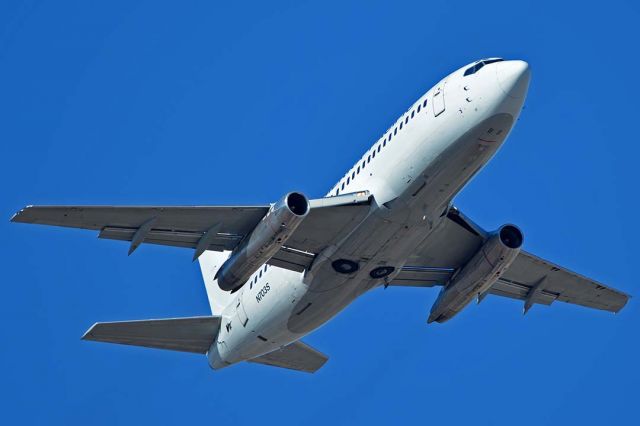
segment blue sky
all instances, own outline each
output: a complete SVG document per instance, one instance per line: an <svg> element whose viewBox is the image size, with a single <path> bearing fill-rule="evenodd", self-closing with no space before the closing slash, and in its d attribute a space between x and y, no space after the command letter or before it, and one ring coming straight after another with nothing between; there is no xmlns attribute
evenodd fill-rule
<svg viewBox="0 0 640 426"><path fill-rule="evenodd" d="M189 250L144 246L129 258L125 243L98 240L92 232L9 224L10 215L26 204L265 204L294 189L321 197L408 106L446 74L478 58L493 56L526 59L532 67L532 81L525 109L511 137L491 163L455 200L461 209L488 230L510 221L525 230L527 250L637 296L638 189L637 28L640 12L637 2L580 3L550 2L255 2L89 2L19 1L0 3L0 215L0 255L4 274L0 313L2 420L27 424L131 424L135 423L296 424L410 423L485 424L628 424L637 422L640 346L638 335L640 312L635 299L618 316L564 304L535 308L523 319L521 303L491 297L443 325L425 323L436 294L434 289L387 289L367 294L305 341L331 356L327 365L314 376L256 365L242 365L213 373L202 356L82 342L79 337L95 321L202 315L209 313L201 277Z"/></svg>

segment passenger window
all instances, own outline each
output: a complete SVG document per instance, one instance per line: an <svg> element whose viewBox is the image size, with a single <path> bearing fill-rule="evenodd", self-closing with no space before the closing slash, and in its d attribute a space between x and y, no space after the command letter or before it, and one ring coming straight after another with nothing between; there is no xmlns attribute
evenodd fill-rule
<svg viewBox="0 0 640 426"><path fill-rule="evenodd" d="M411 118L414 118L415 110L411 112Z"/></svg>
<svg viewBox="0 0 640 426"><path fill-rule="evenodd" d="M356 171L352 172L351 178L353 179L355 176L355 172Z"/></svg>
<svg viewBox="0 0 640 426"><path fill-rule="evenodd" d="M402 121L400 124L400 131L402 129L403 125Z"/></svg>
<svg viewBox="0 0 640 426"><path fill-rule="evenodd" d="M419 105L417 109L418 114L419 113L421 109L421 105Z"/></svg>
<svg viewBox="0 0 640 426"><path fill-rule="evenodd" d="M425 99L422 105L424 107L426 107L427 103L427 99Z"/></svg>
<svg viewBox="0 0 640 426"><path fill-rule="evenodd" d="M369 155L367 159L367 163L369 163L371 159L371 155Z"/></svg>
<svg viewBox="0 0 640 426"><path fill-rule="evenodd" d="M341 190L344 190L345 185L344 181L341 186Z"/></svg>
<svg viewBox="0 0 640 426"><path fill-rule="evenodd" d="M366 162L364 159L362 163L362 168L364 169Z"/></svg>
<svg viewBox="0 0 640 426"><path fill-rule="evenodd" d="M380 152L381 147L382 146L378 145L377 152Z"/></svg>
<svg viewBox="0 0 640 426"><path fill-rule="evenodd" d="M375 148L372 155L372 158L375 158L376 154Z"/></svg>
<svg viewBox="0 0 640 426"><path fill-rule="evenodd" d="M347 186L350 182L350 177L348 177L347 180L346 184L347 182Z"/></svg>
<svg viewBox="0 0 640 426"><path fill-rule="evenodd" d="M265 273L267 270L267 266L269 265L265 265L264 269Z"/></svg>
<svg viewBox="0 0 640 426"><path fill-rule="evenodd" d="M396 135L398 130L397 126L394 130L394 133L392 134Z"/></svg>
<svg viewBox="0 0 640 426"><path fill-rule="evenodd" d="M383 143L383 147L386 146L386 140L384 140Z"/></svg>
<svg viewBox="0 0 640 426"><path fill-rule="evenodd" d="M336 196L339 195L339 189L340 188L336 189L335 194Z"/></svg>
<svg viewBox="0 0 640 426"><path fill-rule="evenodd" d="M405 119L405 124L409 123L408 122L409 117L407 116Z"/></svg>
<svg viewBox="0 0 640 426"><path fill-rule="evenodd" d="M259 273L259 276L261 279L262 275L262 269Z"/></svg>
<svg viewBox="0 0 640 426"><path fill-rule="evenodd" d="M358 166L357 171L356 173L359 174L360 170L360 166Z"/></svg>

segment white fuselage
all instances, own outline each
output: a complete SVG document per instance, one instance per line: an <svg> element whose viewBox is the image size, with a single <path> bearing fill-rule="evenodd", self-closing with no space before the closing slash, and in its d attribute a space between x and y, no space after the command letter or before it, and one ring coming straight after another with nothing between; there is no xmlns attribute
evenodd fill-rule
<svg viewBox="0 0 640 426"><path fill-rule="evenodd" d="M527 63L520 61L496 61L480 67L476 73L467 71L477 63L465 66L446 77L416 101L329 192L326 197L368 190L374 199L371 211L363 221L337 243L318 253L310 270L300 273L265 265L237 292L236 299L224 309L220 332L208 354L210 366L217 369L270 352L299 339L328 321L360 295L391 280L411 255L440 224L452 199L495 153L504 141L519 116L528 86L529 74ZM332 264L338 258L358 263L358 270L349 274L337 272ZM396 271L384 278L371 278L370 271L381 267L393 267Z"/></svg>

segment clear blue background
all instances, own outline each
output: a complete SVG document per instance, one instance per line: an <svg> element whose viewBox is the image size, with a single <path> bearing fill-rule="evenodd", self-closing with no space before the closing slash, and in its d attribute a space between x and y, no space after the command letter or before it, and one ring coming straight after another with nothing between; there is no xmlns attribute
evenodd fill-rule
<svg viewBox="0 0 640 426"><path fill-rule="evenodd" d="M292 188L320 197L413 101L445 75L471 61L490 56L525 59L531 64L533 77L524 112L506 146L455 201L460 208L488 230L510 221L525 230L527 250L637 295L638 221L638 25L640 9L637 2L447 2L241 2L111 2L5 1L0 4L0 144L2 296L0 300L0 401L3 423L170 424L326 424L379 423L440 424L637 424L640 382L639 309L635 299L618 316L563 304L535 308L523 319L519 302L496 298L471 306L448 324L426 326L427 313L437 294L434 289L390 289L370 292L305 340L330 356L328 364L314 376L256 365L239 365L221 372L211 372L203 356L84 342L79 337L95 321L202 315L209 313L201 277L189 250L144 245L128 259L126 243L97 240L95 233L8 223L12 214L26 204L247 204L272 202Z"/></svg>

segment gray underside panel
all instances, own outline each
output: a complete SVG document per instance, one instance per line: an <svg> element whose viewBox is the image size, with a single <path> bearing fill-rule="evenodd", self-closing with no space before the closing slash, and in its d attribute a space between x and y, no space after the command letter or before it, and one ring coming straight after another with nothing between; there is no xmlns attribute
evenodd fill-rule
<svg viewBox="0 0 640 426"><path fill-rule="evenodd" d="M328 357L305 343L298 341L285 347L265 355L249 360L248 362L256 363L273 366L305 372L314 373L324 365L328 359Z"/></svg>
<svg viewBox="0 0 640 426"><path fill-rule="evenodd" d="M195 317L112 322L96 323L86 332L82 339L104 342L147 347L151 348L172 350L205 354L217 336L220 325L220 316L207 316L205 317Z"/></svg>
<svg viewBox="0 0 640 426"><path fill-rule="evenodd" d="M146 243L195 249L202 238L206 236L206 249L216 251L233 250L245 235L249 234L268 211L269 206L135 206L131 207L113 206L28 206L16 213L11 220L17 222L77 228L99 231L99 238L126 241L134 241L137 231L148 225L141 242ZM310 265L313 258L320 250L336 241L349 232L369 213L371 200L367 191L347 195L311 200L309 214L280 251L270 263L277 266L301 272ZM213 236L206 233L212 228L217 229Z"/></svg>
<svg viewBox="0 0 640 426"><path fill-rule="evenodd" d="M629 299L628 295L540 258L522 250L510 267L491 288L489 294L507 297L520 300L528 300L529 303L549 305L556 300L601 310L616 312L623 308ZM391 282L392 286L408 286L429 287L446 284L455 271L465 265L481 247L488 234L457 210L453 210L427 240L410 258L408 263Z"/></svg>
<svg viewBox="0 0 640 426"><path fill-rule="evenodd" d="M527 252L522 251L497 284L492 289L492 293L504 295L519 299L525 299L533 287L544 278L540 291L536 293L535 303L549 304L554 300L612 312L618 312L623 308L629 299L628 295L588 278L551 263Z"/></svg>

